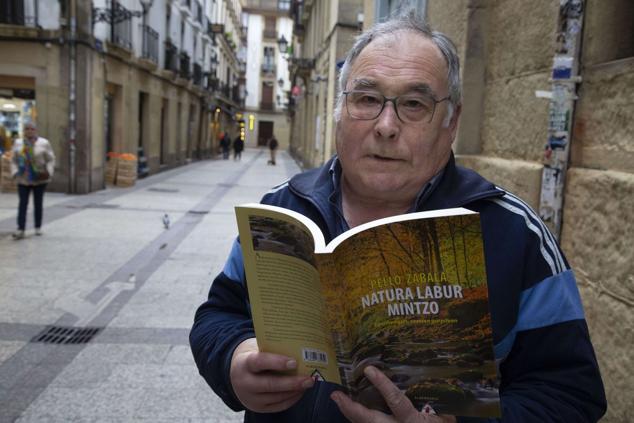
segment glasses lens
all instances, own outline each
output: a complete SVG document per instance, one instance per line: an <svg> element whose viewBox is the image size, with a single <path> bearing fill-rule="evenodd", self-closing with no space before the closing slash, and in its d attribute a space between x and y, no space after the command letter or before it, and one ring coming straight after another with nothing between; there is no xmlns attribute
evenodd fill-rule
<svg viewBox="0 0 634 423"><path fill-rule="evenodd" d="M346 96L346 103L348 112L351 118L368 120L376 118L381 111L383 104L383 97L380 93L365 91L351 91Z"/></svg>
<svg viewBox="0 0 634 423"><path fill-rule="evenodd" d="M402 95L397 100L397 108L400 116L404 121L413 122L418 122L424 120L429 120L433 114L435 105L434 99L428 96L420 95Z"/></svg>

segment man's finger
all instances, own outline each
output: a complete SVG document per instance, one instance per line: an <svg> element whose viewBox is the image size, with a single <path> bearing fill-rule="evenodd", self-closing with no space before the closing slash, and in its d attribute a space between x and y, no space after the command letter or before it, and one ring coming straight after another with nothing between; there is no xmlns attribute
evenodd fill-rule
<svg viewBox="0 0 634 423"><path fill-rule="evenodd" d="M353 401L346 395L338 391L336 391L331 394L331 398L337 405L342 414L353 423L393 423L394 421L391 417L377 411L369 409L358 403Z"/></svg>
<svg viewBox="0 0 634 423"><path fill-rule="evenodd" d="M394 416L400 422L414 421L418 418L419 414L405 394L380 371L373 366L368 366L364 369L364 373L368 379L377 389L380 392Z"/></svg>
<svg viewBox="0 0 634 423"><path fill-rule="evenodd" d="M277 354L262 352L258 352L249 355L246 360L248 370L255 373L272 370L273 371L283 371L292 370L297 368L297 364L296 360L289 357Z"/></svg>

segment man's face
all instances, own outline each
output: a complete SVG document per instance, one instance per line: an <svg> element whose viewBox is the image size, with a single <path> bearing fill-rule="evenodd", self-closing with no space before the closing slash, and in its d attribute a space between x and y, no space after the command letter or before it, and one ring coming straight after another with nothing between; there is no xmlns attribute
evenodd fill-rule
<svg viewBox="0 0 634 423"><path fill-rule="evenodd" d="M30 140L37 139L37 130L35 126L31 125L26 125L25 124L24 129L25 138L30 139Z"/></svg>
<svg viewBox="0 0 634 423"><path fill-rule="evenodd" d="M456 110L449 126L444 128L443 123L448 113L448 100L436 104L432 120L404 123L396 114L393 103L388 102L378 118L371 120L360 120L349 117L344 96L341 114L336 130L338 155L342 165L344 189L362 197L375 200L400 201L412 199L424 184L445 165L450 155L459 110ZM371 90L392 97L419 93L426 90L439 100L448 95L446 62L438 48L430 41L419 35L407 31L375 39L363 50L354 63L345 90Z"/></svg>

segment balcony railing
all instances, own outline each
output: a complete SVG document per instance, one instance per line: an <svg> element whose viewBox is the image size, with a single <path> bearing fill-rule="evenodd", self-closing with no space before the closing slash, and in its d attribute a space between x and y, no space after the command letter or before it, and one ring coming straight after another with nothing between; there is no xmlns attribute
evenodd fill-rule
<svg viewBox="0 0 634 423"><path fill-rule="evenodd" d="M263 38L266 39L277 39L277 33L275 29L274 28L272 29L264 29L263 32Z"/></svg>
<svg viewBox="0 0 634 423"><path fill-rule="evenodd" d="M142 53L142 57L150 60L155 63L158 63L158 32L146 25L142 27L143 40Z"/></svg>
<svg viewBox="0 0 634 423"><path fill-rule="evenodd" d="M168 39L165 43L165 69L173 72L177 73L179 69L178 64L178 50L176 46L172 44Z"/></svg>
<svg viewBox="0 0 634 423"><path fill-rule="evenodd" d="M202 86L203 78L202 70L202 66L198 63L194 63L193 68L193 81L195 85Z"/></svg>
<svg viewBox="0 0 634 423"><path fill-rule="evenodd" d="M216 97L221 97L222 99L235 102L236 104L243 105L243 100L240 95L240 85L238 84L231 86L210 75L207 79L207 84L206 88L212 92Z"/></svg>
<svg viewBox="0 0 634 423"><path fill-rule="evenodd" d="M190 59L187 53L185 52L181 52L180 55L180 61L179 59L180 64L179 69L180 71L179 76L184 79L190 79L191 75L190 70Z"/></svg>
<svg viewBox="0 0 634 423"><path fill-rule="evenodd" d="M216 23L209 23L208 26L208 34L213 37L214 34L224 34L224 24Z"/></svg>
<svg viewBox="0 0 634 423"><path fill-rule="evenodd" d="M261 70L262 74L271 74L275 75L276 73L276 65L272 63L264 63L263 65L262 63Z"/></svg>
<svg viewBox="0 0 634 423"><path fill-rule="evenodd" d="M215 91L217 90L220 83L218 79L212 74L210 74L207 79L207 86L206 88L211 91Z"/></svg>
<svg viewBox="0 0 634 423"><path fill-rule="evenodd" d="M240 104L241 104L242 100L240 97L240 86L238 85L234 85L232 88L232 100L237 103Z"/></svg>
<svg viewBox="0 0 634 423"><path fill-rule="evenodd" d="M274 104L273 102L269 102L261 101L260 104L260 109L263 110L274 110Z"/></svg>
<svg viewBox="0 0 634 423"><path fill-rule="evenodd" d="M118 46L131 50L132 48L132 19L126 19L124 20L116 20L114 24L112 24L112 34L111 41ZM132 13L123 6L118 1L112 0L113 16L128 16Z"/></svg>

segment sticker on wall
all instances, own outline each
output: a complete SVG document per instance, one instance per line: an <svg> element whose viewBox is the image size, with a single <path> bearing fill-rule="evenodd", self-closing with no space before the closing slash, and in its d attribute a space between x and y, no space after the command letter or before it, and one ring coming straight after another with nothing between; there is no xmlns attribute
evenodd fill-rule
<svg viewBox="0 0 634 423"><path fill-rule="evenodd" d="M572 68L574 59L570 56L555 56L553 65L553 69L552 78L555 80L570 79L572 72Z"/></svg>

